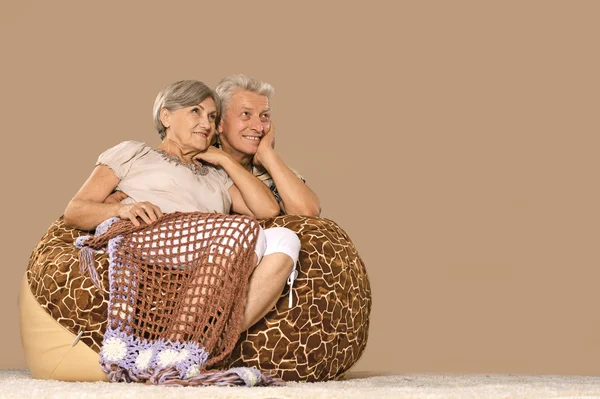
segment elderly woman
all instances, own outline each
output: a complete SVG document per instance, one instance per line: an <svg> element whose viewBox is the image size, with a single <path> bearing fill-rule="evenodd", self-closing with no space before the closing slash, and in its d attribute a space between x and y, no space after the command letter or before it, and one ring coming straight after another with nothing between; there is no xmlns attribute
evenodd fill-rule
<svg viewBox="0 0 600 399"><path fill-rule="evenodd" d="M173 83L160 92L154 104L154 120L161 142L156 148L134 141L123 142L103 153L91 175L67 206L64 215L65 224L83 230L94 230L101 222L114 217L129 220L136 226L153 223L165 213L184 212L236 213L256 218L273 217L279 213L278 203L269 189L225 152L210 145L219 119L219 100L212 90L199 81L188 80ZM240 331L245 330L261 318L275 305L298 258L300 243L294 232L283 228L259 230L254 259L255 268L248 283L247 297ZM116 189L125 192L130 196L119 203L105 203L106 198ZM82 367L84 359L75 367ZM97 364L97 358L88 360Z"/></svg>
<svg viewBox="0 0 600 399"><path fill-rule="evenodd" d="M272 86L253 77L241 74L226 76L218 84L215 90L222 104L222 119L217 125L217 135L215 139L215 147L220 148L245 169L254 175L272 191L279 204L281 214L291 214L309 216L319 216L321 211L319 198L309 187L302 176L286 165L274 148L275 132L271 119L270 101L274 90ZM107 198L107 203L116 203L127 197L128 192L117 191Z"/></svg>

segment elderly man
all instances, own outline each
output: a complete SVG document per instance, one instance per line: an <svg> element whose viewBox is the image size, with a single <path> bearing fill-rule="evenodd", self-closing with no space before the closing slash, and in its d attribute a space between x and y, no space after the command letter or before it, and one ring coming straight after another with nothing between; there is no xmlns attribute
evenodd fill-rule
<svg viewBox="0 0 600 399"><path fill-rule="evenodd" d="M274 149L275 137L275 131L270 116L270 98L273 92L273 87L269 84L249 76L240 74L226 77L219 82L215 90L221 101L221 120L217 128L218 136L216 146L221 148L262 181L270 188L280 205L282 213L312 216L319 216L321 211L319 199L315 194L305 183L304 179L284 163Z"/></svg>
<svg viewBox="0 0 600 399"><path fill-rule="evenodd" d="M229 76L220 81L215 90L221 101L221 119L217 129L218 136L215 145L227 153L269 187L278 201L282 214L292 214L308 216L319 216L321 211L319 199L316 195L305 183L304 178L288 167L274 150L275 130L270 118L270 99L274 88L269 84L247 75L238 74ZM115 192L106 199L106 203L117 203L128 197L126 193Z"/></svg>

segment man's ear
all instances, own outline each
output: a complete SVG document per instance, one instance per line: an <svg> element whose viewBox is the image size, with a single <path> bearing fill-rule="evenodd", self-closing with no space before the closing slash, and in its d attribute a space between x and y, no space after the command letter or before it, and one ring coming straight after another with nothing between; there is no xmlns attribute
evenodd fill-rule
<svg viewBox="0 0 600 399"><path fill-rule="evenodd" d="M223 120L222 118L219 122L219 123L216 128L216 130L220 135L223 131Z"/></svg>
<svg viewBox="0 0 600 399"><path fill-rule="evenodd" d="M161 122L165 128L165 129L170 127L170 111L163 107L160 112L160 118Z"/></svg>

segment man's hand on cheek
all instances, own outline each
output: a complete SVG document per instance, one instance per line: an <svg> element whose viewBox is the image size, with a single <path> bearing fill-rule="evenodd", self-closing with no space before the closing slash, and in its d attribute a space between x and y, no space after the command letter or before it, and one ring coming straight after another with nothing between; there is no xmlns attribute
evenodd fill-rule
<svg viewBox="0 0 600 399"><path fill-rule="evenodd" d="M253 164L257 166L264 166L264 162L268 156L274 154L275 140L275 128L273 123L271 121L271 126L269 131L263 136L260 142L256 153L253 159Z"/></svg>

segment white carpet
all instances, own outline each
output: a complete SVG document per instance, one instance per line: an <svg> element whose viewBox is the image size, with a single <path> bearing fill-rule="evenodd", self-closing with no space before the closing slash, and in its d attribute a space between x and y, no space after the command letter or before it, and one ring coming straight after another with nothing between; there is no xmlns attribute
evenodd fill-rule
<svg viewBox="0 0 600 399"><path fill-rule="evenodd" d="M368 376L363 373L355 374L350 373L345 380L320 383L290 383L285 387L258 388L218 387L198 387L190 388L145 386L141 384L73 383L32 379L25 370L2 370L0 374L0 398L149 398L165 399L172 398L251 398L274 399L317 398L451 398L536 398L600 398L600 377L590 376L553 376L549 375L535 376L500 375L390 375Z"/></svg>

